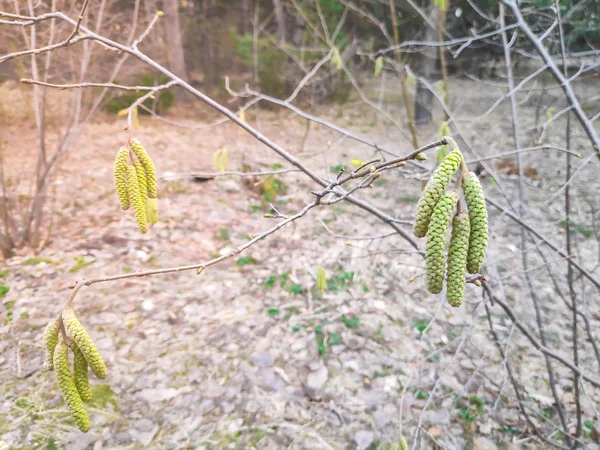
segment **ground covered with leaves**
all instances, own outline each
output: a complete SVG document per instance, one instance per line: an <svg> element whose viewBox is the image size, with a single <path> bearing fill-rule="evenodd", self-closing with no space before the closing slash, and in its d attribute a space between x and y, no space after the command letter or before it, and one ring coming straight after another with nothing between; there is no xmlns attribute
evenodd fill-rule
<svg viewBox="0 0 600 450"><path fill-rule="evenodd" d="M223 177L193 181L176 173L218 171L213 157L219 149L227 149L226 170L266 172L292 167L232 124L197 130L176 128L142 116L140 127L131 131L153 156L159 177L160 222L146 235L140 235L131 213L120 211L112 185L112 160L129 135L118 121L89 125L54 180L48 241L38 255L25 250L4 263L0 272L0 335L0 449L58 448L273 449L392 449L403 435L411 446L418 422L422 425L416 448L541 448L545 445L531 436L518 408L503 360L491 339L480 287L467 285L465 304L456 310L425 290L423 258L382 222L347 203L318 208L238 256L197 274L193 271L101 283L82 289L72 307L99 347L110 371L106 381L92 380L93 399L88 408L93 428L87 435L77 431L57 390L54 374L43 371L42 329L69 296L68 283L81 279L203 262L227 252L282 220L263 217L273 207L289 216L311 201L316 187L295 171L270 177ZM380 156L370 148L313 125L302 149L305 121L263 110L260 115L260 129L323 176L333 180L341 169ZM491 307L495 324L526 391L534 420L542 426L557 423L543 358L511 324L499 307ZM526 323L535 323L528 296L520 281L518 230L504 215L490 209L492 235L486 272ZM411 165L387 172L369 189L357 194L398 219L411 220L425 173ZM410 146L400 133L358 107L325 112L326 116L396 153L408 153ZM536 176L527 179L527 189L540 205L561 182L556 168L562 154L534 152L527 156L527 166L536 167ZM465 153L468 160L512 150L506 134L511 125L473 125L478 155ZM593 260L598 251L596 230L583 209L576 230L581 260ZM550 204L531 211L530 219L539 231L560 241L560 214ZM583 402L584 442L592 449L600 391L587 386L587 400ZM484 178L484 189L493 198L516 198L516 177L499 168L502 185ZM553 351L570 355L562 343L571 333L558 319L546 325ZM541 282L535 286L548 314L565 309L551 285ZM561 399L572 408L572 371L555 364ZM439 123L421 129L424 142L436 139ZM593 373L596 369L591 352L583 352L582 366ZM19 149L36 146L33 132L20 137ZM584 170L576 186L599 182ZM326 286L316 286L320 266L326 271ZM9 151L7 165L25 157ZM257 125L255 113L247 113L247 120ZM198 126L202 123L188 119L182 122ZM589 317L595 327L600 317Z"/></svg>

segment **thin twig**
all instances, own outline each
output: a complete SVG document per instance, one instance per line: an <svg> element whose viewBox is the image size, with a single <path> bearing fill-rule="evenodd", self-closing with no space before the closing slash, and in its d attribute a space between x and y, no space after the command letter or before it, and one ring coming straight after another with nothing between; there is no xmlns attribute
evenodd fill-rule
<svg viewBox="0 0 600 450"><path fill-rule="evenodd" d="M483 161L486 161L501 158L507 156L533 151L542 150L548 149L555 150L576 156L579 159L581 155L568 149L554 146L550 145L542 145L538 146L523 148L508 152L496 154L492 156L480 158L475 159L467 161L467 164L471 164Z"/></svg>
<svg viewBox="0 0 600 450"><path fill-rule="evenodd" d="M577 300L573 283L573 272L572 268L569 264L567 267L567 280L572 307L572 320L573 358L575 365L579 365L578 345L578 339ZM570 209L570 188L567 183L565 190L564 198L565 204L565 234L567 255L572 253L571 238ZM582 421L582 413L579 388L579 377L575 372L573 375L573 384L576 408L576 422L575 438L579 437L581 433ZM566 61L565 40L561 16L559 0L555 0L554 4L559 30L559 41L561 49L564 74L568 79L568 70ZM571 130L570 114L567 115L565 148L570 149ZM571 172L571 155L567 152L566 159L566 170L565 179L568 184Z"/></svg>
<svg viewBox="0 0 600 450"><path fill-rule="evenodd" d="M54 84L26 78L22 78L20 82L25 84L38 85L59 89L58 90L102 87L111 89L115 89L131 91L152 91L158 89L156 88L165 89L164 85L160 86L129 86L110 83L96 83L90 82L67 84Z"/></svg>
<svg viewBox="0 0 600 450"><path fill-rule="evenodd" d="M74 300L78 292L84 285L89 286L96 283L112 281L136 277L141 277L153 275L186 271L195 269L199 273L207 268L239 254L264 238L274 233L287 224L304 216L313 208L327 204L322 201L323 197L332 194L338 195L338 199L351 201L351 191L341 190L341 184L360 177L366 177L380 171L393 166L404 160L412 158L419 152L441 145L447 144L449 138L443 138L442 140L429 144L422 149L418 149L403 157L374 165L375 170L367 169L350 174L343 179L328 183L322 191L314 193L317 199L311 203L307 204L301 211L289 217L242 245L237 247L227 254L205 262L189 265L143 271L139 272L102 277L79 281L73 286L75 290L68 298L65 307L70 306ZM408 236L395 223L387 218L386 223L396 230L398 234ZM378 211L374 209L373 213L381 215ZM366 203L365 206L371 209Z"/></svg>
<svg viewBox="0 0 600 450"><path fill-rule="evenodd" d="M133 116L134 112L138 106L142 105L148 98L152 98L156 93L162 90L167 89L174 86L180 83L176 80L172 80L162 85L155 86L144 95L138 98L132 105L127 108L127 128L129 129L133 127Z"/></svg>
<svg viewBox="0 0 600 450"><path fill-rule="evenodd" d="M518 314L505 302L496 296L493 296L491 289L486 281L484 280L481 282L488 295L493 301L496 304L500 305L510 319L519 329L536 349L545 355L561 363L576 373L582 378L588 381L596 387L600 387L600 379L591 376L584 372L577 366L560 355L557 354L539 342L531 331L529 326L525 324L518 319Z"/></svg>
<svg viewBox="0 0 600 450"><path fill-rule="evenodd" d="M145 31L141 34L139 38L132 43L132 48L137 48L139 44L141 44L145 39L151 32L159 19L164 16L162 11L157 11L150 22Z"/></svg>
<svg viewBox="0 0 600 450"><path fill-rule="evenodd" d="M427 409L433 398L441 380L452 365L457 357L460 353L465 342L470 333L475 321L478 317L480 308L482 301L476 305L471 316L471 320L460 341L450 361L437 378L424 406L420 412L415 432L413 438L413 444L410 450L415 450L418 442L418 438L422 425L424 413Z"/></svg>
<svg viewBox="0 0 600 450"><path fill-rule="evenodd" d="M66 40L66 43L69 43L73 37L75 37L79 31L82 22L84 18L84 15L89 3L89 0L84 0L84 2L80 13L77 19L77 23L75 27L72 32Z"/></svg>
<svg viewBox="0 0 600 450"><path fill-rule="evenodd" d="M506 0L501 0L502 4L507 5L511 10L518 26L523 32L534 47L536 51L548 67L554 77L560 85L564 93L566 98L573 107L574 113L589 139L596 153L600 156L600 140L592 124L586 115L568 79L562 74L541 42L525 21L517 4L512 1Z"/></svg>
<svg viewBox="0 0 600 450"><path fill-rule="evenodd" d="M449 47L460 44L465 48L473 42L495 36L509 30L514 29L519 27L519 24L511 24L488 33L483 34L470 37L457 38L442 42L436 41L404 41L401 43L384 48L370 54L375 57L407 47L417 46L430 47ZM455 53L455 57L459 55Z"/></svg>
<svg viewBox="0 0 600 450"><path fill-rule="evenodd" d="M504 362L505 367L517 398L517 402L519 409L524 416L525 420L536 436L545 442L555 447L562 448L566 448L547 440L541 433L529 415L525 407L523 395L509 362L507 353L503 350L497 333L494 327L490 310L487 303L485 305L489 328L493 338L493 340ZM486 290L487 284L484 284L484 294L486 294L491 303L495 300L490 295L489 286Z"/></svg>
<svg viewBox="0 0 600 450"><path fill-rule="evenodd" d="M194 177L204 179L210 179L229 176L248 177L253 177L270 176L295 172L296 173L301 171L298 169L283 169L264 172L241 172L231 171L210 173L206 172L191 172L179 173L164 175L158 179L169 180L182 179Z"/></svg>

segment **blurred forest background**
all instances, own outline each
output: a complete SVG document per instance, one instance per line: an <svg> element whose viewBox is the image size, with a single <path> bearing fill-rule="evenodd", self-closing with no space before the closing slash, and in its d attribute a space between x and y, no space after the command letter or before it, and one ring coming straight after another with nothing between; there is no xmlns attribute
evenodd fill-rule
<svg viewBox="0 0 600 450"><path fill-rule="evenodd" d="M199 448L398 449L404 439L412 449L600 448L600 200L598 119L600 115L600 0L181 0L0 0L0 336L0 449ZM448 134L456 140L470 168L480 176L488 203L491 240L482 273L468 282L464 306L455 309L425 290L423 244L410 234L421 187L449 149L429 144ZM107 361L109 378L93 382L92 432L81 434L69 417L52 374L42 371L42 329L58 313L75 281L115 275L116 279L83 288L73 306ZM159 221L146 236L139 234L132 215L120 210L113 187L112 164L117 151L131 136L140 139L155 162L159 183ZM363 166L407 155L423 145L428 158L384 171L369 183L349 178L346 195L329 191L323 204L312 206L316 193ZM200 273L161 270L221 258L228 258ZM235 251L263 233L267 236L238 255ZM138 271L158 272L138 278Z"/></svg>

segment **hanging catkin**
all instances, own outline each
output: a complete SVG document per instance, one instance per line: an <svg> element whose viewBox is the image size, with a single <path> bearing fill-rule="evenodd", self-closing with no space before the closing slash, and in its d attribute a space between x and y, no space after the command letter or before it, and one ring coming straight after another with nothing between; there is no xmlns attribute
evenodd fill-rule
<svg viewBox="0 0 600 450"><path fill-rule="evenodd" d="M138 185L141 197L144 199L147 197L147 178L145 170L141 162L138 161L133 163L136 171L136 173L138 180Z"/></svg>
<svg viewBox="0 0 600 450"><path fill-rule="evenodd" d="M478 273L484 260L488 241L488 219L484 193L480 181L473 172L469 172L463 179L462 184L470 220L470 229L469 248L467 258L467 271L472 274Z"/></svg>
<svg viewBox="0 0 600 450"><path fill-rule="evenodd" d="M114 181L115 187L121 206L123 210L127 210L129 208L130 204L126 180L126 168L129 151L128 147L125 146L120 148L119 152L118 152L114 162Z"/></svg>
<svg viewBox="0 0 600 450"><path fill-rule="evenodd" d="M436 170L424 189L418 203L414 224L414 234L418 237L426 236L433 211L444 192L453 175L456 171L462 160L462 156L459 150L454 150L448 154Z"/></svg>
<svg viewBox="0 0 600 450"><path fill-rule="evenodd" d="M467 213L462 213L454 217L452 224L452 230L448 253L446 287L447 285L447 299L449 304L454 307L460 306L464 297L465 283L465 274L467 255L469 243L470 225L469 217Z"/></svg>
<svg viewBox="0 0 600 450"><path fill-rule="evenodd" d="M44 330L43 338L45 347L46 348L45 355L44 370L53 370L53 363L54 351L58 341L59 326L60 326L58 318L53 318L47 325Z"/></svg>
<svg viewBox="0 0 600 450"><path fill-rule="evenodd" d="M67 307L63 309L62 317L67 336L75 343L84 356L90 368L97 378L104 379L108 373L104 362L97 348L89 335L83 326L79 321L71 308Z"/></svg>
<svg viewBox="0 0 600 450"><path fill-rule="evenodd" d="M88 364L83 354L74 342L70 345L74 356L73 375L75 385L82 401L84 402L88 402L92 399L92 395L89 383Z"/></svg>
<svg viewBox="0 0 600 450"><path fill-rule="evenodd" d="M453 210L458 200L458 194L454 191L450 191L442 196L433 211L427 233L426 254L427 272L426 270L428 290L432 293L436 294L442 291L445 268L446 255L445 255L448 226L451 219Z"/></svg>
<svg viewBox="0 0 600 450"><path fill-rule="evenodd" d="M130 201L134 211L136 220L141 233L145 234L148 230L148 225L146 211L146 197L140 192L139 183L137 172L134 166L130 164L126 166L127 172L127 184Z"/></svg>
<svg viewBox="0 0 600 450"><path fill-rule="evenodd" d="M88 416L86 412L81 398L76 387L75 382L71 374L68 356L68 348L65 342L60 338L55 348L53 362L59 388L72 416L73 416L80 430L86 432L90 430L91 424Z"/></svg>
<svg viewBox="0 0 600 450"><path fill-rule="evenodd" d="M143 147L138 139L134 138L130 140L129 144L132 150L135 154L142 165L146 173L147 185L147 194L149 198L157 198L157 185L156 174L153 162L146 151Z"/></svg>

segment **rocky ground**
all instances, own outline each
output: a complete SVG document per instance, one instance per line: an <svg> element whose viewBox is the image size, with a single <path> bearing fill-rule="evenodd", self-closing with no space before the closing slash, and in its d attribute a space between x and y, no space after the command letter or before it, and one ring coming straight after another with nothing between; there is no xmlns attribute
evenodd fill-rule
<svg viewBox="0 0 600 450"><path fill-rule="evenodd" d="M544 448L542 444L526 432L499 354L491 340L480 288L468 284L465 306L454 310L425 290L422 259L398 236L387 236L389 228L347 203L319 208L236 257L197 274L193 271L101 283L82 289L73 307L97 344L110 370L106 381L92 380L94 398L88 409L93 426L88 434L77 432L57 389L54 374L42 371L42 328L60 309L72 280L201 262L226 253L280 220L263 217L270 209L268 198L284 214L294 214L310 201L312 185L296 172L276 176L276 183L260 178L222 177L200 183L172 175L193 170L215 173L214 152L226 147L229 157L228 170L265 171L290 167L231 124L203 130L177 129L143 117L141 127L133 131L154 158L160 177L160 222L146 235L139 235L131 213L120 211L111 185L112 158L128 136L119 123L90 124L56 177L50 240L39 254L22 253L3 264L0 283L11 288L2 298L0 355L0 448L257 449L392 449L403 435L412 446L417 423L423 424L416 448ZM333 179L340 163L351 169L351 159L370 160L371 149L320 128L312 127L304 148L299 148L306 125L297 119L262 111L260 129L323 175ZM526 321L534 319L526 292L513 272L518 268L518 232L503 215L493 213L489 275ZM553 401L548 392L544 360L511 325L498 307L492 307L496 325L516 363L533 409L550 412ZM411 219L419 191L419 173L408 167L387 173L371 190L358 194L399 219ZM378 139L378 143L402 155L410 146L397 132L348 109L330 114L332 120ZM537 165L542 159L558 162L559 155L542 155L528 158L543 180L527 180L532 193L546 198L556 182L553 164ZM504 129L486 125L493 146L475 148L482 155L510 150L510 143L499 143ZM486 181L486 191L499 198L501 189L514 199L515 177L502 174L503 185ZM571 333L558 321L548 324L554 350L568 352L559 343ZM563 401L572 403L571 372L556 366ZM583 417L594 422L600 393L588 386ZM530 217L544 233L556 237L556 225L536 210ZM553 287L540 281L538 295L550 298L546 312L562 307L552 298ZM598 251L593 238L581 243L582 255L591 258ZM327 287L323 293L315 287L318 267L326 269ZM533 419L552 428L556 418L549 413ZM425 141L436 139L437 126L422 130ZM21 136L20 146L33 145L34 132ZM582 364L594 370L590 352ZM588 448L598 448L588 436L584 440ZM476 124L472 133L482 139Z"/></svg>

